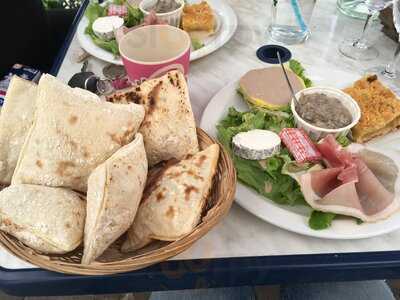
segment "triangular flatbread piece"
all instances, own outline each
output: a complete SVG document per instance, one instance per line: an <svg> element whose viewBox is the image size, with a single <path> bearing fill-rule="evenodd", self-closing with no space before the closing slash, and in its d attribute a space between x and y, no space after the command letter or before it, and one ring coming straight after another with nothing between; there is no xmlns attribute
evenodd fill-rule
<svg viewBox="0 0 400 300"><path fill-rule="evenodd" d="M14 75L10 82L0 116L0 184L5 185L9 185L17 163L18 157L30 127L32 126L34 115L37 92L37 85L31 82Z"/></svg>
<svg viewBox="0 0 400 300"><path fill-rule="evenodd" d="M195 154L198 150L198 144L195 121L190 102L187 84L184 75L178 71L171 71L159 78L151 79L144 82L138 87L134 87L107 97L108 101L116 103L136 103L141 104L145 107L146 115L140 130L143 136L147 155L150 166L174 158L180 160L189 154Z"/></svg>
<svg viewBox="0 0 400 300"><path fill-rule="evenodd" d="M13 178L12 183L21 183L34 184L58 187L67 187L80 191L86 192L88 176L95 168L120 148L132 141L144 117L144 110L142 106L134 104L122 105L117 105L103 101L96 95L88 91L69 87L50 75L45 74L41 78L38 86L39 90L35 118L20 154Z"/></svg>
<svg viewBox="0 0 400 300"><path fill-rule="evenodd" d="M149 187L150 191L146 191L147 196L143 199L134 222L129 230L127 239L123 245L122 251L126 252L135 250L143 247L153 239L169 241L174 241L190 233L198 224L212 184L212 179L215 173L219 156L219 146L214 144L193 156L167 168L156 182Z"/></svg>
<svg viewBox="0 0 400 300"><path fill-rule="evenodd" d="M61 254L69 252L77 248L82 243L86 211L86 204L82 196L77 193L67 189L32 185L19 184L7 187L0 192L0 230L4 231L14 236L31 248L44 253L55 254Z"/></svg>
<svg viewBox="0 0 400 300"><path fill-rule="evenodd" d="M147 175L147 161L142 136L138 133L134 141L119 150L104 163L96 168L90 176L88 182L87 205L87 216L85 230L83 264L89 264L99 256L117 239L129 228L133 221L136 214L146 181Z"/></svg>

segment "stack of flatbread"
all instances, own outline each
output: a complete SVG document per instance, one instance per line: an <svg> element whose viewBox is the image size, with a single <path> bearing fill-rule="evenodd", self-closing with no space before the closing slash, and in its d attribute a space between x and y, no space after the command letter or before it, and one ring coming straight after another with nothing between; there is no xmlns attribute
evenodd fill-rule
<svg viewBox="0 0 400 300"><path fill-rule="evenodd" d="M0 116L0 184L7 187L0 192L0 230L7 232L37 251L50 254L64 254L74 250L83 244L82 264L90 264L127 231L127 237L122 246L122 251L134 251L157 239L169 241L176 240L190 233L198 224L210 190L219 155L219 145L213 145L199 152L195 123L184 76L175 70L160 78L149 80L137 87L120 92L103 101L96 95L85 90L69 87L50 75L44 74L37 85L15 76L11 81ZM175 158L176 163L170 164L151 181L147 180L149 166Z"/></svg>

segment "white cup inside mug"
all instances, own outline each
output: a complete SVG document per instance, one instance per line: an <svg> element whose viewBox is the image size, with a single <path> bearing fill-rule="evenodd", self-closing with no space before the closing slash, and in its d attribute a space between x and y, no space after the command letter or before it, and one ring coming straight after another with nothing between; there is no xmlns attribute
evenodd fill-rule
<svg viewBox="0 0 400 300"><path fill-rule="evenodd" d="M189 68L191 39L188 34L179 28L167 25L150 25L137 28L127 33L121 40L119 44L119 49L124 65L131 80L141 80L145 78L151 78L160 69L168 69L169 64L174 68L180 68L187 75Z"/></svg>

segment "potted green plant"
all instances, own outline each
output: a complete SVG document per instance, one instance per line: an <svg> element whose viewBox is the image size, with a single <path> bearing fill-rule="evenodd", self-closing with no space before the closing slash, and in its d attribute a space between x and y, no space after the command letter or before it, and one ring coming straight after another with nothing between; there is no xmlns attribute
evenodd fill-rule
<svg viewBox="0 0 400 300"><path fill-rule="evenodd" d="M43 4L46 9L76 9L80 6L82 1L80 0L42 0Z"/></svg>

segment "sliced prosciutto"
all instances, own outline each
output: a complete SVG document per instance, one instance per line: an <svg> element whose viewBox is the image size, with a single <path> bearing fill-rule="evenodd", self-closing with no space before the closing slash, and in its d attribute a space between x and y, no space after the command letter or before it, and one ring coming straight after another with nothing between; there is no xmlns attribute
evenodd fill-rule
<svg viewBox="0 0 400 300"><path fill-rule="evenodd" d="M344 150L337 143L333 136L328 136L317 146L322 155L327 168L307 173L300 176L299 182L306 201L313 208L317 210L351 216L358 218L366 222L374 222L388 217L396 211L399 207L399 202L395 195L395 186L398 176L399 171L397 167L393 170L394 163L391 159L383 154L364 149L364 147L352 147L357 151L356 153ZM381 164L390 164L388 160L392 162L392 168L379 168L379 177L383 177L383 181L378 178L368 166L369 164L373 170L378 168Z"/></svg>

